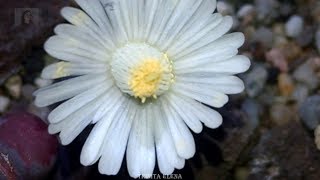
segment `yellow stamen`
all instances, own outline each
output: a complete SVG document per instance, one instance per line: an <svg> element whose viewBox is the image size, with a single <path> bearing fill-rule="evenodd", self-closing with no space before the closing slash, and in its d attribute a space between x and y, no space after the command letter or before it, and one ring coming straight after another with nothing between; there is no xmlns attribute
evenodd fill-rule
<svg viewBox="0 0 320 180"><path fill-rule="evenodd" d="M139 97L141 99L142 103L144 103L148 97L152 97L156 99L157 98L157 94L156 93L159 87L160 82L162 78L163 72L164 70L161 63L158 60L154 59L145 59L147 60L143 60L141 64L134 68L131 73L131 77L129 81L129 86L131 89L135 97Z"/></svg>

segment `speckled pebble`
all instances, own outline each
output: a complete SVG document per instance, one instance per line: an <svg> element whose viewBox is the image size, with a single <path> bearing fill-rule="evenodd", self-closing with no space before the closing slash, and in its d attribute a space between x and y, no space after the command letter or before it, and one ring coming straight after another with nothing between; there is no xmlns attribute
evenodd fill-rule
<svg viewBox="0 0 320 180"><path fill-rule="evenodd" d="M291 37L295 37L299 36L303 29L304 21L302 17L298 15L295 15L291 16L287 22L286 21L285 27L287 35L287 36Z"/></svg>

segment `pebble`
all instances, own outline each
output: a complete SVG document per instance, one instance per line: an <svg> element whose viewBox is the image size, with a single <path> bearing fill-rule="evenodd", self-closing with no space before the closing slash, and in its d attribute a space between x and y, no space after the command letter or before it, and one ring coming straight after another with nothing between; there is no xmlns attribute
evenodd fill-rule
<svg viewBox="0 0 320 180"><path fill-rule="evenodd" d="M246 74L244 82L245 82L246 90L247 94L251 97L255 97L260 94L263 90L265 86L267 79L268 74L266 68L262 65L256 65L250 72Z"/></svg>
<svg viewBox="0 0 320 180"><path fill-rule="evenodd" d="M318 50L319 54L320 52L320 27L316 33L315 37L316 41L316 46Z"/></svg>
<svg viewBox="0 0 320 180"><path fill-rule="evenodd" d="M6 81L5 86L11 96L17 99L18 98L22 95L21 94L22 80L20 76L16 75L17 76L13 76Z"/></svg>
<svg viewBox="0 0 320 180"><path fill-rule="evenodd" d="M52 84L53 81L51 80L39 78L36 78L34 83L38 88L45 87L51 84Z"/></svg>
<svg viewBox="0 0 320 180"><path fill-rule="evenodd" d="M240 18L244 18L244 17L249 15L253 13L254 11L254 6L250 4L246 4L242 6L241 6L237 13L237 17Z"/></svg>
<svg viewBox="0 0 320 180"><path fill-rule="evenodd" d="M319 85L320 81L320 80L317 76L316 72L315 71L318 65L317 58L314 58L310 59L306 62L298 67L293 73L293 78L297 81L303 84L307 85L307 86L310 90L314 90Z"/></svg>
<svg viewBox="0 0 320 180"><path fill-rule="evenodd" d="M278 48L272 48L270 51L266 52L265 56L267 61L273 64L273 66L278 68L281 72L287 72L288 70L288 64L285 56L282 50Z"/></svg>
<svg viewBox="0 0 320 180"><path fill-rule="evenodd" d="M291 122L296 120L295 114L292 108L289 106L285 104L279 103L275 104L274 103L270 109L270 116L272 121L275 125L280 126L285 125Z"/></svg>
<svg viewBox="0 0 320 180"><path fill-rule="evenodd" d="M257 18L262 21L267 22L276 17L279 15L278 9L277 9L279 6L279 4L277 0L255 0L255 5L257 14Z"/></svg>
<svg viewBox="0 0 320 180"><path fill-rule="evenodd" d="M291 96L292 92L293 94L294 88L295 88L294 83L291 77L291 75L290 77L287 73L283 73L278 76L278 87L281 95L286 97Z"/></svg>
<svg viewBox="0 0 320 180"><path fill-rule="evenodd" d="M217 10L220 14L225 15L233 15L234 13L234 8L230 3L223 1L218 1L217 4Z"/></svg>
<svg viewBox="0 0 320 180"><path fill-rule="evenodd" d="M264 45L263 46L267 48L271 48L273 43L273 34L272 30L263 26L261 27L259 27L256 31L253 37L254 40L258 42L260 42Z"/></svg>
<svg viewBox="0 0 320 180"><path fill-rule="evenodd" d="M292 37L294 38L299 36L301 33L303 29L304 21L302 17L298 15L295 15L291 16L287 22L286 21L285 28L287 36Z"/></svg>
<svg viewBox="0 0 320 180"><path fill-rule="evenodd" d="M309 90L307 86L302 84L297 84L299 85L296 85L295 89L292 95L293 99L297 102L298 105L302 104L308 96L309 94Z"/></svg>
<svg viewBox="0 0 320 180"><path fill-rule="evenodd" d="M8 108L10 103L10 99L8 97L1 95L0 96L0 113L4 113L7 108Z"/></svg>
<svg viewBox="0 0 320 180"><path fill-rule="evenodd" d="M22 86L22 96L27 100L31 102L33 99L34 98L33 93L37 88L33 85L29 84L26 84Z"/></svg>
<svg viewBox="0 0 320 180"><path fill-rule="evenodd" d="M318 125L314 132L315 139L315 143L319 151L320 149L320 125Z"/></svg>
<svg viewBox="0 0 320 180"><path fill-rule="evenodd" d="M315 96L308 97L303 104L300 105L299 110L299 114L303 122L309 129L314 130L320 123L320 115L319 117L320 111L320 95L313 95Z"/></svg>
<svg viewBox="0 0 320 180"><path fill-rule="evenodd" d="M262 111L262 107L261 106L256 100L248 98L243 103L241 107L241 110L247 114L248 118L248 122L251 128L249 129L255 129L259 124L260 118L259 118Z"/></svg>

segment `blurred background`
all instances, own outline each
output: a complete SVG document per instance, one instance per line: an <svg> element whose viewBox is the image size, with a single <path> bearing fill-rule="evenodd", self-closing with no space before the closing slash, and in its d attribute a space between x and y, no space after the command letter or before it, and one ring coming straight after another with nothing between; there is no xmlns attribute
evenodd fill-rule
<svg viewBox="0 0 320 180"><path fill-rule="evenodd" d="M246 73L240 75L246 86L246 91L239 95L232 96L230 102L224 107L217 110L224 116L224 124L216 130L206 129L201 133L195 135L197 150L196 156L188 161L184 169L174 172L173 176L159 177L163 179L223 180L228 179L243 180L247 179L260 180L278 180L297 179L316 180L320 179L320 99L320 0L225 0L218 2L217 11L225 15L231 15L234 19L233 31L239 31L245 33L246 41L240 52L252 59L252 68ZM53 83L39 77L42 68L56 60L44 53L43 44L46 39L53 34L53 27L64 21L58 13L61 8L68 5L76 6L72 0L14 0L8 1L0 0L0 139L0 179L105 179L130 179L124 162L118 176L103 176L98 173L97 166L84 167L79 164L80 149L92 127L88 127L73 143L67 146L60 146L57 137L48 135L47 131L46 118L52 107L44 108L36 108L33 104L33 90ZM155 173L159 173L156 167Z"/></svg>

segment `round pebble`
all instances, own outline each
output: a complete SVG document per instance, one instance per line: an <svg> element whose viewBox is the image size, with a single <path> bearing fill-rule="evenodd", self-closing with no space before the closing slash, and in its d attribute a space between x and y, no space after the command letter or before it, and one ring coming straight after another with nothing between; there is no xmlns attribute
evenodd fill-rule
<svg viewBox="0 0 320 180"><path fill-rule="evenodd" d="M287 36L291 37L295 37L299 36L303 29L304 21L302 17L297 15L292 15L294 16L291 16L287 22L286 21L285 28Z"/></svg>

